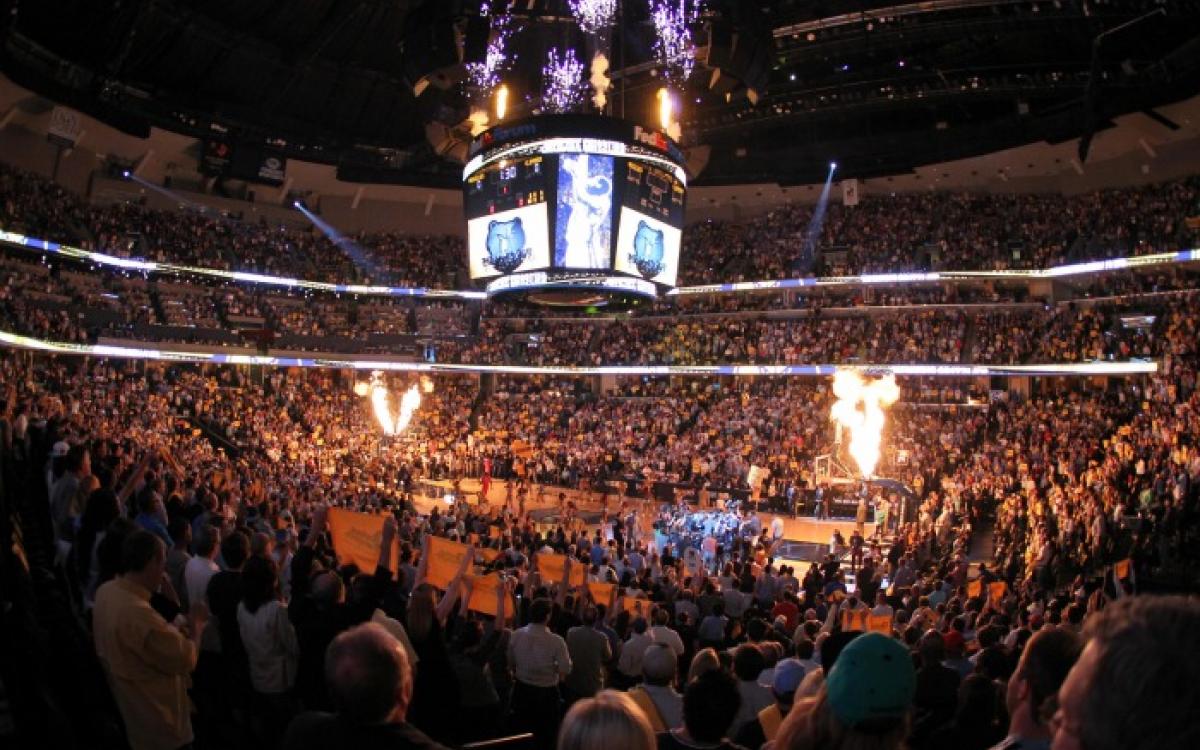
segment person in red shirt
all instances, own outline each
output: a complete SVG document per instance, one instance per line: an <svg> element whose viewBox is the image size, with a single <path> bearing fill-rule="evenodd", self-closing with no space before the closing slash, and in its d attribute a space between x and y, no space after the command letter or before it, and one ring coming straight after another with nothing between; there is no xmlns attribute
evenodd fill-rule
<svg viewBox="0 0 1200 750"><path fill-rule="evenodd" d="M781 616L785 617L787 622L786 629L788 633L794 632L799 623L800 610L794 595L790 592L786 591L780 591L776 596L776 601L771 613L772 620L777 617Z"/></svg>

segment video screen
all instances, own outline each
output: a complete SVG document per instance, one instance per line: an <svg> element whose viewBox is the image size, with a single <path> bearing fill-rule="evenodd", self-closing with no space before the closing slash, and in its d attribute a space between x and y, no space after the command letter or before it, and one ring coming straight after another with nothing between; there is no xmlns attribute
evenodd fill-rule
<svg viewBox="0 0 1200 750"><path fill-rule="evenodd" d="M684 207L685 187L673 173L646 163L631 160L627 162L622 201L623 207L630 208L677 228L682 228L684 219Z"/></svg>
<svg viewBox="0 0 1200 750"><path fill-rule="evenodd" d="M549 267L549 220L546 190L546 162L541 154L491 163L468 177L464 192L464 212L468 221L469 272L472 279L501 275L519 271L541 270Z"/></svg>
<svg viewBox="0 0 1200 750"><path fill-rule="evenodd" d="M469 220L535 204L544 204L546 200L547 176L545 172L546 162L541 154L509 160L503 160L487 165L467 178L464 193L464 216Z"/></svg>
<svg viewBox="0 0 1200 750"><path fill-rule="evenodd" d="M610 265L613 213L614 157L578 153L559 156L555 232L554 265L561 268L582 269L608 269Z"/></svg>
<svg viewBox="0 0 1200 750"><path fill-rule="evenodd" d="M635 275L656 283L675 286L678 271L682 230L658 219L630 208L621 210L614 270Z"/></svg>
<svg viewBox="0 0 1200 750"><path fill-rule="evenodd" d="M538 203L468 220L469 273L472 279L502 275L519 272L545 269L549 264L549 241L548 208L545 203Z"/></svg>

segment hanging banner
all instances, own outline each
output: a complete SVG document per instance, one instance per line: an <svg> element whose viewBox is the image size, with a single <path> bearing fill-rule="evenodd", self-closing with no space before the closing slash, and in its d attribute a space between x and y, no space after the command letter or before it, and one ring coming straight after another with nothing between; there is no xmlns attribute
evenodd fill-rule
<svg viewBox="0 0 1200 750"><path fill-rule="evenodd" d="M857 206L859 204L860 192L860 187L858 179L845 179L841 181L843 205L847 207Z"/></svg>
<svg viewBox="0 0 1200 750"><path fill-rule="evenodd" d="M80 113L65 107L55 106L51 112L50 119L47 130L47 137L48 141L63 148L73 148L82 134L82 121Z"/></svg>

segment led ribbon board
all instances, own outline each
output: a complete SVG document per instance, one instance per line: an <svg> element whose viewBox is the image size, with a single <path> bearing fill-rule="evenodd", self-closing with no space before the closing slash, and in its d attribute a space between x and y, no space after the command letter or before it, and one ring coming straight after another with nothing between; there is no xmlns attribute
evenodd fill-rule
<svg viewBox="0 0 1200 750"><path fill-rule="evenodd" d="M51 341L0 331L0 345L12 348L62 354L162 361L290 367L302 367L460 374L465 373L491 373L525 375L556 375L579 376L595 375L766 376L831 376L840 370L850 370L874 376L988 377L1119 375L1153 374L1159 370L1155 361L1140 361L1018 365L948 365L920 364L888 365L884 364L850 365L821 364L787 365L636 366L550 367L506 365L439 364L416 362L347 359L336 356L292 357L216 353L185 349L158 349L144 346L94 345Z"/></svg>
<svg viewBox="0 0 1200 750"><path fill-rule="evenodd" d="M678 287L667 292L668 295L692 295L798 289L812 287L852 286L876 284L898 285L979 280L1031 280L1090 275L1160 265L1200 262L1200 248L1180 251L1070 264L1042 269L999 271L955 271L876 274L836 277L811 277ZM190 274L229 281L287 288L371 296L483 299L489 295L484 291L360 285L333 283L126 258L74 247L9 231L0 230L0 241L31 252L48 253L103 266L149 274Z"/></svg>

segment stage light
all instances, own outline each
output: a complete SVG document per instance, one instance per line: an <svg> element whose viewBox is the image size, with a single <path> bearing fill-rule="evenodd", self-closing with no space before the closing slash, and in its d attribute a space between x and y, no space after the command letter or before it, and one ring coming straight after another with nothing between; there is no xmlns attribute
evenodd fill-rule
<svg viewBox="0 0 1200 750"><path fill-rule="evenodd" d="M837 167L837 163L835 161L831 161L829 165L829 167L831 171L836 170Z"/></svg>
<svg viewBox="0 0 1200 750"><path fill-rule="evenodd" d="M128 179L132 176L130 170L123 170L122 173L123 178Z"/></svg>
<svg viewBox="0 0 1200 750"><path fill-rule="evenodd" d="M292 204L294 208L300 209L301 207L301 202L298 200L293 200Z"/></svg>
<svg viewBox="0 0 1200 750"><path fill-rule="evenodd" d="M498 121L504 119L506 113L508 97L508 91L507 86L502 84L496 91L495 100L495 114Z"/></svg>

